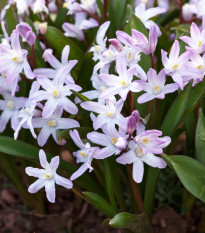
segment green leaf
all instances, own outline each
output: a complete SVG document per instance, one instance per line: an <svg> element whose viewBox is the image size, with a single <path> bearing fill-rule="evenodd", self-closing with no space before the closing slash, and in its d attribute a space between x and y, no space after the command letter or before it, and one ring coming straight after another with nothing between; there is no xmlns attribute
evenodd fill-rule
<svg viewBox="0 0 205 233"><path fill-rule="evenodd" d="M113 0L112 2L114 13L115 23L118 30L121 29L122 25L123 16L124 16L126 8L126 0Z"/></svg>
<svg viewBox="0 0 205 233"><path fill-rule="evenodd" d="M0 136L0 152L11 155L25 158L26 159L39 161L39 148L24 142L10 138L11 137ZM102 193L101 187L99 185L92 177L87 174L84 174L76 180L75 183L84 188L87 190L90 190L98 193ZM67 173L67 175L70 175L76 171L76 168L72 165L62 160L61 160L59 168L63 171ZM50 160L55 156L51 154L46 152L48 160Z"/></svg>
<svg viewBox="0 0 205 233"><path fill-rule="evenodd" d="M199 83L190 90L190 92L188 100L185 111L181 117L179 122L178 123L175 127L174 132L179 126L179 125L183 122L199 103L204 95L205 91L205 80L203 80L203 81Z"/></svg>
<svg viewBox="0 0 205 233"><path fill-rule="evenodd" d="M204 165L205 165L205 140L204 142L205 136L205 118L202 110L200 107L199 112L198 121L197 123L195 139L196 155L197 160Z"/></svg>
<svg viewBox="0 0 205 233"><path fill-rule="evenodd" d="M110 220L109 225L115 228L125 229L129 230L134 233L151 233L152 231L148 216L145 213L137 215L132 214L124 212L123 212L116 215Z"/></svg>
<svg viewBox="0 0 205 233"><path fill-rule="evenodd" d="M71 138L69 132L71 129L64 129L66 130L58 131L57 133L57 137L58 141L62 141L62 139L69 139ZM78 131L81 138L86 138L87 134L93 130L92 128L88 127L79 127L75 128ZM73 130L74 130L74 128L72 129Z"/></svg>
<svg viewBox="0 0 205 233"><path fill-rule="evenodd" d="M188 84L185 88L177 97L166 115L161 127L161 129L164 135L169 136L167 135L171 135L175 127L179 121L186 108L187 102L189 97L190 89L191 84Z"/></svg>
<svg viewBox="0 0 205 233"><path fill-rule="evenodd" d="M180 180L187 190L199 199L205 202L205 167L202 165L196 160L190 157L186 156L176 155L172 156L168 156L165 154L161 155L168 164L176 173Z"/></svg>
<svg viewBox="0 0 205 233"><path fill-rule="evenodd" d="M71 90L72 93L82 101L84 102L85 101L90 101L90 99L80 93L77 92L73 90Z"/></svg>
<svg viewBox="0 0 205 233"><path fill-rule="evenodd" d="M131 34L131 30L133 29L137 30L142 33L147 37L148 37L148 32L144 25L139 18L134 15L134 13L133 13L127 25L125 26L124 31L129 34Z"/></svg>
<svg viewBox="0 0 205 233"><path fill-rule="evenodd" d="M12 3L6 13L4 20L5 20L5 24L6 30L9 36L10 36L12 32L16 27L16 25L17 25L19 21L18 22L18 17L14 9L14 5Z"/></svg>
<svg viewBox="0 0 205 233"><path fill-rule="evenodd" d="M106 215L106 216L111 218L112 217L116 214L116 212L106 200L101 196L95 193L91 192L84 192L83 194L85 195L88 200L95 208L99 210Z"/></svg>
<svg viewBox="0 0 205 233"><path fill-rule="evenodd" d="M115 209L117 212L117 206L115 198L114 191L113 186L114 188L112 181L112 177L111 173L110 164L108 163L109 157L108 159L104 159L103 161L104 169L105 180L106 190L109 197L110 202L114 210Z"/></svg>
<svg viewBox="0 0 205 233"><path fill-rule="evenodd" d="M54 50L60 59L62 51L65 46L68 45L70 46L70 50L69 59L72 60L78 60L78 62L76 66L73 68L78 71L80 71L79 70L81 66L84 55L83 52L73 41L66 37L64 35L61 31L54 27L50 26L48 26L47 29L46 34L44 35L47 42L50 48L54 49Z"/></svg>

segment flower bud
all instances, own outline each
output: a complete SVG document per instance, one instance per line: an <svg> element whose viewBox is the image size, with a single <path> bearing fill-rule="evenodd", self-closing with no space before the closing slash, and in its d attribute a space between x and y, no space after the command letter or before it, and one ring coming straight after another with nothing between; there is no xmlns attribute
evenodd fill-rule
<svg viewBox="0 0 205 233"><path fill-rule="evenodd" d="M140 118L139 115L139 113L136 109L135 112L134 110L129 118L128 116L127 127L127 133L131 135L133 134L136 129Z"/></svg>
<svg viewBox="0 0 205 233"><path fill-rule="evenodd" d="M119 40L115 39L109 39L109 42L116 48L118 52L121 52L123 50L123 46L121 42Z"/></svg>
<svg viewBox="0 0 205 233"><path fill-rule="evenodd" d="M43 22L45 23L40 23L39 26L39 30L42 35L46 34L47 28L47 22Z"/></svg>
<svg viewBox="0 0 205 233"><path fill-rule="evenodd" d="M187 3L183 5L182 10L183 19L186 21L190 21L193 17L194 12L193 11L193 5L188 3Z"/></svg>
<svg viewBox="0 0 205 233"><path fill-rule="evenodd" d="M17 29L19 33L22 37L24 42L28 42L27 43L32 46L35 42L36 38L36 36L34 32L32 32L32 29L29 24L28 24L24 22L21 23L17 25Z"/></svg>
<svg viewBox="0 0 205 233"><path fill-rule="evenodd" d="M120 137L117 139L117 143L116 141L115 145L118 149L122 151L123 150L126 148L127 144L127 140L122 137Z"/></svg>

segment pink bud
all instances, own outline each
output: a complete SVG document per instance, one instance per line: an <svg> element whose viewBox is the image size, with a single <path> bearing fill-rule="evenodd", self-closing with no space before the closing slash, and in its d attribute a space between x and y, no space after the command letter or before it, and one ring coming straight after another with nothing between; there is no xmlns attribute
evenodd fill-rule
<svg viewBox="0 0 205 233"><path fill-rule="evenodd" d="M31 32L27 32L25 38L28 44L32 46L35 42L36 38L36 36L34 32L30 31Z"/></svg>
<svg viewBox="0 0 205 233"><path fill-rule="evenodd" d="M131 135L133 134L136 129L140 118L139 115L139 113L136 109L135 112L134 110L129 118L128 116L127 127L127 133Z"/></svg>
<svg viewBox="0 0 205 233"><path fill-rule="evenodd" d="M36 38L36 34L35 36L34 32L32 32L32 29L30 25L24 22L21 23L17 25L17 29L20 35L22 36L23 40L24 41L25 41L30 45L32 46L35 42Z"/></svg>
<svg viewBox="0 0 205 233"><path fill-rule="evenodd" d="M47 22L43 22L45 23L40 23L39 26L39 30L42 35L46 34L47 28Z"/></svg>
<svg viewBox="0 0 205 233"><path fill-rule="evenodd" d="M119 40L115 39L109 39L109 42L119 51L117 52L121 52L123 50L123 46L121 42Z"/></svg>

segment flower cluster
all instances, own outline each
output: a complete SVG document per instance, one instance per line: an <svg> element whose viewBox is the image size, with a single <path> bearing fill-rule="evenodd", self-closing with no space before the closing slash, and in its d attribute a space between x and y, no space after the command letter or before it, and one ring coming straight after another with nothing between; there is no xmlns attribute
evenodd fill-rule
<svg viewBox="0 0 205 233"><path fill-rule="evenodd" d="M32 135L37 141L40 147L44 146L51 135L56 143L62 145L66 143L64 139L59 142L57 138L57 130L68 129L70 137L79 149L72 153L78 162L83 164L72 174L69 180L56 174L56 170L59 164L59 156L55 157L48 164L44 151L40 150L39 155L41 166L45 169L40 169L28 167L26 173L39 179L29 187L29 192L34 193L45 186L47 197L50 202L55 202L55 183L70 189L74 180L81 176L84 172L93 170L92 163L93 159L101 160L111 156L115 157L117 162L121 164L133 164L133 180L138 183L142 182L144 171L144 163L152 167L165 168L166 164L159 155L163 153L163 149L170 144L171 138L167 136L162 136L163 132L147 126L145 121L135 109L141 104L158 99L164 99L167 94L182 90L190 82L195 85L203 80L205 73L205 27L199 27L193 22L190 29L190 36L183 35L173 42L170 52L161 50L161 61L162 67L155 67L156 58L155 56L159 38L162 34L160 27L151 19L166 12L169 7L168 1L158 1L158 7L153 7L154 1L135 1L134 13L145 27L146 35L136 29L132 29L130 34L120 30L116 31L116 38L107 39L107 35L111 22L107 21L101 24L98 6L96 0L66 0L63 6L68 9L68 15L72 15L74 19L74 24L66 22L62 24L65 36L75 38L86 43L85 30L99 26L95 43L87 50L92 54L92 58L95 63L90 79L94 90L84 90L77 84L72 76L77 60L69 60L70 46L66 45L62 51L61 60L57 59L52 49L49 48L44 37L39 44L43 51L43 60L47 66L41 68L35 64L35 56L34 46L40 35L46 32L46 23L42 23L34 33L31 26L23 22L23 14L30 14L30 9L44 21L48 12L55 12L57 8L56 1L37 0L33 1L19 0L11 0L1 13L2 20L10 5L15 3L20 21L9 37L3 20L1 24L4 36L0 44L0 109L1 113L0 120L0 132L4 131L9 121L14 132L14 139L16 140L22 128L29 129ZM77 121L78 105L85 111L91 112L90 116L94 131L88 133L86 138L81 139L80 135L76 128L80 127L80 123ZM202 6L204 1L200 0L184 5L184 18L188 20L194 13L199 18L203 18ZM148 70L143 68L142 57L146 57L151 64ZM21 83L28 83L29 89L24 92ZM184 50L179 48L182 41L187 45ZM190 4L195 6L188 12ZM77 94L82 91L81 95Z"/></svg>

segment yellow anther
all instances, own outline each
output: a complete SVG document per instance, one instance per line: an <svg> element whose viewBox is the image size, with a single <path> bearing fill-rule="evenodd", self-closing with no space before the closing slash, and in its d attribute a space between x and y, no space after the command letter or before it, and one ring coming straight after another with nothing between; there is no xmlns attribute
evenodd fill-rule
<svg viewBox="0 0 205 233"><path fill-rule="evenodd" d="M132 53L130 51L127 56L127 57L129 61L132 57Z"/></svg>
<svg viewBox="0 0 205 233"><path fill-rule="evenodd" d="M67 5L65 1L63 4L63 8L67 8Z"/></svg>
<svg viewBox="0 0 205 233"><path fill-rule="evenodd" d="M86 153L84 152L80 152L81 157L85 157L86 155Z"/></svg>
<svg viewBox="0 0 205 233"><path fill-rule="evenodd" d="M51 127L53 127L55 124L53 120L52 120L48 122L48 125Z"/></svg>
<svg viewBox="0 0 205 233"><path fill-rule="evenodd" d="M117 140L117 138L113 137L112 139L112 143L115 144L116 144Z"/></svg>
<svg viewBox="0 0 205 233"><path fill-rule="evenodd" d="M201 70L203 66L204 65L198 65L197 68Z"/></svg>
<svg viewBox="0 0 205 233"><path fill-rule="evenodd" d="M143 152L142 148L139 149L139 154L142 154Z"/></svg>
<svg viewBox="0 0 205 233"><path fill-rule="evenodd" d="M171 68L173 69L177 69L178 68L178 64L176 64Z"/></svg>
<svg viewBox="0 0 205 233"><path fill-rule="evenodd" d="M56 90L55 89L52 93L54 97L59 97L59 92Z"/></svg>
<svg viewBox="0 0 205 233"><path fill-rule="evenodd" d="M100 46L96 45L95 46L94 48L95 52L99 52L100 50Z"/></svg>
<svg viewBox="0 0 205 233"><path fill-rule="evenodd" d="M161 89L156 85L155 84L154 89L155 91L159 91Z"/></svg>
<svg viewBox="0 0 205 233"><path fill-rule="evenodd" d="M50 174L48 174L48 173L43 176L47 179L51 177Z"/></svg>
<svg viewBox="0 0 205 233"><path fill-rule="evenodd" d="M202 41L200 39L198 42L198 46L201 47L202 45Z"/></svg>
<svg viewBox="0 0 205 233"><path fill-rule="evenodd" d="M14 60L12 61L19 62L19 59L16 57L15 57L11 59Z"/></svg>
<svg viewBox="0 0 205 233"><path fill-rule="evenodd" d="M120 82L122 86L125 86L126 84L126 82L124 80Z"/></svg>
<svg viewBox="0 0 205 233"><path fill-rule="evenodd" d="M8 75L4 74L3 77L6 78L7 76Z"/></svg>
<svg viewBox="0 0 205 233"><path fill-rule="evenodd" d="M14 109L15 108L15 104L14 101L11 100L7 102L6 107L9 109Z"/></svg>
<svg viewBox="0 0 205 233"><path fill-rule="evenodd" d="M148 144L149 140L147 137L143 137L142 136L141 141L143 144Z"/></svg>
<svg viewBox="0 0 205 233"><path fill-rule="evenodd" d="M100 92L103 92L106 88L103 86L102 85L99 89Z"/></svg>
<svg viewBox="0 0 205 233"><path fill-rule="evenodd" d="M106 115L109 117L113 114L109 112L106 112Z"/></svg>

